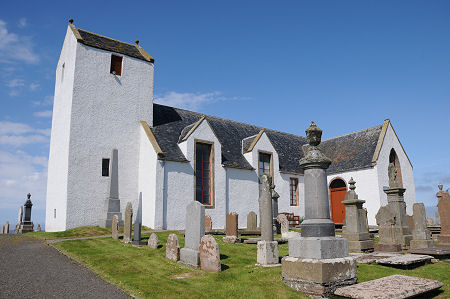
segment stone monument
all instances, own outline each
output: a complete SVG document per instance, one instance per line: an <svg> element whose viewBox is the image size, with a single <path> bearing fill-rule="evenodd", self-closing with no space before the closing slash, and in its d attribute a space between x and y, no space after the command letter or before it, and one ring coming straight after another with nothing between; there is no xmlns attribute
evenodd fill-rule
<svg viewBox="0 0 450 299"><path fill-rule="evenodd" d="M359 198L355 191L355 182L352 177L349 182L350 190L346 194L343 203L345 206L345 225L343 229L342 237L346 238L349 242L349 250L355 252L372 252L374 249L374 241L370 237L368 229L366 225L367 221L366 211L363 208L364 200L357 199Z"/></svg>
<svg viewBox="0 0 450 299"><path fill-rule="evenodd" d="M412 215L410 215L406 214L405 217L405 222L408 227L409 227L411 232L414 230L414 219Z"/></svg>
<svg viewBox="0 0 450 299"><path fill-rule="evenodd" d="M238 237L238 214L235 212L231 212L226 215L226 237L223 238L223 241L227 243L236 243L240 242L239 238Z"/></svg>
<svg viewBox="0 0 450 299"><path fill-rule="evenodd" d="M375 251L388 252L400 252L402 249L401 243L399 243L395 235L396 230L395 227L395 214L390 210L388 206L382 206L379 210L376 215L376 221L379 228L379 242L375 246Z"/></svg>
<svg viewBox="0 0 450 299"><path fill-rule="evenodd" d="M136 214L134 226L134 232L133 245L140 245L141 239L142 218L142 192L140 192L139 197L137 214Z"/></svg>
<svg viewBox="0 0 450 299"><path fill-rule="evenodd" d="M264 173L261 178L262 184L262 190L260 199L261 215L260 219L261 227L261 240L257 242L257 264L262 266L266 266L275 265L279 264L278 249L278 242L274 240L273 219L272 206L272 191L274 187L272 183L272 178L269 174Z"/></svg>
<svg viewBox="0 0 450 299"><path fill-rule="evenodd" d="M282 238L287 238L289 233L289 222L286 215L284 214L279 214L277 217L277 222L278 222L280 226L280 230L282 235Z"/></svg>
<svg viewBox="0 0 450 299"><path fill-rule="evenodd" d="M157 249L158 247L158 236L154 233L152 233L149 238L148 241L148 247L150 248Z"/></svg>
<svg viewBox="0 0 450 299"><path fill-rule="evenodd" d="M118 215L119 227L123 225L122 217L122 213L120 211L119 186L118 161L118 150L113 148L111 156L111 168L109 184L109 196L106 200L105 206L106 214L106 219L101 219L100 226L107 228L111 227L112 223L112 219L114 215Z"/></svg>
<svg viewBox="0 0 450 299"><path fill-rule="evenodd" d="M437 226L440 226L441 224L440 222L440 218L439 211L435 211L435 222Z"/></svg>
<svg viewBox="0 0 450 299"><path fill-rule="evenodd" d="M427 226L433 226L435 225L434 220L433 218L429 217L427 219L426 217L426 222Z"/></svg>
<svg viewBox="0 0 450 299"><path fill-rule="evenodd" d="M213 232L212 231L212 221L211 216L207 215L205 217L205 233Z"/></svg>
<svg viewBox="0 0 450 299"><path fill-rule="evenodd" d="M23 217L23 206L20 206L18 214L18 219L15 229L15 231L14 231L16 234L19 233L19 230L22 223Z"/></svg>
<svg viewBox="0 0 450 299"><path fill-rule="evenodd" d="M31 220L31 212L33 204L32 203L30 197L31 199L31 195L32 194L28 193L26 202L24 205L24 217L22 222L19 228L18 232L21 233L33 232L34 230L34 225L32 221Z"/></svg>
<svg viewBox="0 0 450 299"><path fill-rule="evenodd" d="M255 212L252 211L248 213L247 220L247 226L246 230L249 231L256 231L257 229L257 216Z"/></svg>
<svg viewBox="0 0 450 299"><path fill-rule="evenodd" d="M42 231L41 230L41 228L40 224L38 224L36 230L38 232Z"/></svg>
<svg viewBox="0 0 450 299"><path fill-rule="evenodd" d="M132 205L129 201L126 206L125 212L124 231L123 242L128 243L132 242L131 241L132 229L132 218L133 214Z"/></svg>
<svg viewBox="0 0 450 299"><path fill-rule="evenodd" d="M275 185L273 185L272 188L272 221L274 234L280 234L281 232L281 228L280 224L277 220L278 214L278 198L280 197L278 193L275 190Z"/></svg>
<svg viewBox="0 0 450 299"><path fill-rule="evenodd" d="M438 198L438 211L440 216L441 228L441 232L438 236L438 247L450 247L450 196L448 190L443 191L443 184L438 185L439 191L436 195Z"/></svg>
<svg viewBox="0 0 450 299"><path fill-rule="evenodd" d="M9 234L10 224L9 226L9 221L6 221L4 226L3 229L3 233L5 234Z"/></svg>
<svg viewBox="0 0 450 299"><path fill-rule="evenodd" d="M185 239L185 247L180 250L180 259L179 263L186 265L193 268L198 268L200 264L199 247L200 242L205 233L205 208L202 204L197 201L194 201L187 205L186 212Z"/></svg>
<svg viewBox="0 0 450 299"><path fill-rule="evenodd" d="M177 235L172 233L168 237L166 245L166 258L173 261L177 262L180 256L180 248L178 239Z"/></svg>
<svg viewBox="0 0 450 299"><path fill-rule="evenodd" d="M213 236L209 235L204 235L201 240L199 247L200 263L201 269L210 272L221 272L221 267L219 247L216 241Z"/></svg>
<svg viewBox="0 0 450 299"><path fill-rule="evenodd" d="M434 243L431 237L431 232L427 228L425 207L423 203L414 203L413 208L414 227L413 234L413 239L410 243L410 249L427 248L434 247Z"/></svg>
<svg viewBox="0 0 450 299"><path fill-rule="evenodd" d="M111 225L112 233L112 238L117 240L119 237L119 229L118 216L116 215L114 215L112 221L112 227Z"/></svg>
<svg viewBox="0 0 450 299"><path fill-rule="evenodd" d="M305 155L300 161L300 165L304 170L305 204L305 219L301 225L301 237L289 239L289 255L282 258L282 275L284 283L295 290L303 292L309 295L326 297L332 294L337 287L354 284L357 280L357 268L356 261L349 254L347 238L335 238L335 226L330 217L327 177L326 170L331 165L331 160L324 155L318 147L321 141L322 132L313 121L306 131L307 139L309 146L304 149Z"/></svg>

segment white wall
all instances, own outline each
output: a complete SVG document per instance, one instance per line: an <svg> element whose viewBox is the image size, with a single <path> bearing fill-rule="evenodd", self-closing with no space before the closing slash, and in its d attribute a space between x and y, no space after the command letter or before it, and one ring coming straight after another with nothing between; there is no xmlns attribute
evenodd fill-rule
<svg viewBox="0 0 450 299"><path fill-rule="evenodd" d="M68 176L68 164L69 146L72 99L77 41L73 34L71 29L68 27L59 59L56 70L55 88L51 136L48 167L47 189L46 204L46 222L45 227L46 231L61 231L66 229L67 186ZM56 208L56 219L53 215Z"/></svg>
<svg viewBox="0 0 450 299"><path fill-rule="evenodd" d="M121 211L124 212L127 202L132 202L133 208L136 212L138 201L138 176L140 141L140 125L139 121L143 120L152 125L153 75L153 64L123 55L123 63L122 76L117 76L110 74L111 52L93 48L77 43L76 48L76 58L72 107L70 123L70 141L68 159L67 210L66 227L59 227L58 230L67 229L84 225L97 225L106 214L105 205L108 194L108 185L109 177L101 177L101 166L102 158L110 158L112 149L118 148L119 176L119 197L121 201ZM49 205L48 209L53 210Z"/></svg>
<svg viewBox="0 0 450 299"><path fill-rule="evenodd" d="M400 163L403 186L406 190L404 194L408 214L412 216L412 211L413 205L416 201L414 178L412 165L410 163L390 123L389 123L383 143L381 148L376 167L378 175L379 191L382 205L387 205L387 196L383 191L383 186L389 186L388 169L390 152L393 147L398 157Z"/></svg>

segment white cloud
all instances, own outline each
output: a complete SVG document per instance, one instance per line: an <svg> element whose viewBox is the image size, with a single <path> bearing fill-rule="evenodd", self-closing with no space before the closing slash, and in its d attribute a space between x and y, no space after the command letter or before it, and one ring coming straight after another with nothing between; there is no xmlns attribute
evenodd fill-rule
<svg viewBox="0 0 450 299"><path fill-rule="evenodd" d="M35 83L31 83L29 86L30 90L35 91L40 85L41 84Z"/></svg>
<svg viewBox="0 0 450 299"><path fill-rule="evenodd" d="M39 111L34 113L33 115L36 117L43 117L45 118L52 117L52 110L46 110L44 111Z"/></svg>
<svg viewBox="0 0 450 299"><path fill-rule="evenodd" d="M53 96L46 96L43 100L37 101L32 101L33 105L38 106L51 106L53 103Z"/></svg>
<svg viewBox="0 0 450 299"><path fill-rule="evenodd" d="M206 104L210 104L215 102L227 100L231 100L233 99L223 97L220 92L198 93L179 93L174 91L170 91L161 96L155 96L155 102L162 104L179 108L192 109L196 109Z"/></svg>
<svg viewBox="0 0 450 299"><path fill-rule="evenodd" d="M27 25L27 19L25 18L21 18L20 20L19 18L18 27L21 28L25 28Z"/></svg>
<svg viewBox="0 0 450 299"><path fill-rule="evenodd" d="M25 85L24 81L25 80L21 79L15 78L17 79L13 79L7 82L7 87L12 88L20 87Z"/></svg>
<svg viewBox="0 0 450 299"><path fill-rule="evenodd" d="M49 144L49 129L36 129L26 124L22 123L13 122L5 121L0 121L0 145L12 146L17 148L29 144Z"/></svg>
<svg viewBox="0 0 450 299"><path fill-rule="evenodd" d="M7 28L6 23L2 20L0 20L0 63L10 63L13 61L18 61L27 63L31 64L35 64L39 62L39 56L34 52L33 48L33 44L30 38L24 36L20 36L14 33L10 33Z"/></svg>

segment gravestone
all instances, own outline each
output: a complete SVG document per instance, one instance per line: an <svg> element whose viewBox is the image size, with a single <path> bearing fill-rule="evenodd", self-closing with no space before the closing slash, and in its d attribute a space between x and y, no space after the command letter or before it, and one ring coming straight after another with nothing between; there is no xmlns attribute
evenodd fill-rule
<svg viewBox="0 0 450 299"><path fill-rule="evenodd" d="M152 233L149 238L148 241L148 247L150 248L157 249L158 247L158 236L154 233Z"/></svg>
<svg viewBox="0 0 450 299"><path fill-rule="evenodd" d="M441 232L438 236L438 247L450 247L450 196L448 190L444 191L442 190L443 186L441 183L438 187L439 187L439 191L436 195L438 198L438 209L440 217L441 227Z"/></svg>
<svg viewBox="0 0 450 299"><path fill-rule="evenodd" d="M367 223L367 216L366 212L363 208L364 200L360 200L355 192L356 186L355 187L356 182L351 178L349 182L350 190L346 194L343 203L345 206L345 225L343 228L342 236L348 240L349 250L355 252L370 252L374 250L374 243L369 234L366 223Z"/></svg>
<svg viewBox="0 0 450 299"><path fill-rule="evenodd" d="M177 262L180 257L180 248L177 235L175 234L170 234L168 237L166 245L166 258L168 259Z"/></svg>
<svg viewBox="0 0 450 299"><path fill-rule="evenodd" d="M23 220L19 228L18 232L21 233L33 232L34 230L34 225L32 221L31 220L31 212L33 204L32 203L30 197L31 199L31 195L29 192L27 195L27 199L24 205L24 215Z"/></svg>
<svg viewBox="0 0 450 299"><path fill-rule="evenodd" d="M205 233L213 232L212 231L212 221L211 216L207 215L205 217Z"/></svg>
<svg viewBox="0 0 450 299"><path fill-rule="evenodd" d="M204 235L201 240L199 247L200 263L201 269L210 272L217 272L221 271L221 267L219 247L216 241L213 236L209 235Z"/></svg>
<svg viewBox="0 0 450 299"><path fill-rule="evenodd" d="M435 213L436 225L440 226L441 225L440 220L440 218L439 211L436 211Z"/></svg>
<svg viewBox="0 0 450 299"><path fill-rule="evenodd" d="M277 216L277 220L280 225L281 235L282 233L282 238L287 238L289 233L289 222L286 215L284 214L280 214Z"/></svg>
<svg viewBox="0 0 450 299"><path fill-rule="evenodd" d="M247 220L247 226L246 230L251 231L256 231L257 229L257 216L255 212L252 211L248 213Z"/></svg>
<svg viewBox="0 0 450 299"><path fill-rule="evenodd" d="M112 238L117 240L119 237L119 225L118 216L116 215L114 215L112 221L111 229L112 231Z"/></svg>
<svg viewBox="0 0 450 299"><path fill-rule="evenodd" d="M223 241L227 243L236 243L240 241L238 238L238 214L235 212L231 212L226 215L226 237L223 238Z"/></svg>
<svg viewBox="0 0 450 299"><path fill-rule="evenodd" d="M402 254L394 256L383 258L376 261L377 264L395 267L405 269L411 269L416 267L421 266L427 263L430 263L433 257L428 255L410 254Z"/></svg>
<svg viewBox="0 0 450 299"><path fill-rule="evenodd" d="M122 213L120 211L119 186L118 150L113 148L111 155L111 161L109 185L109 194L107 198L106 197L104 212L102 219L100 221L100 226L107 228L111 227L113 217L115 214L118 218L119 226L123 225L122 217Z"/></svg>
<svg viewBox="0 0 450 299"><path fill-rule="evenodd" d="M124 231L123 242L128 243L132 242L131 241L132 229L132 218L133 214L132 205L129 201L126 206L125 213L124 227Z"/></svg>
<svg viewBox="0 0 450 299"><path fill-rule="evenodd" d="M395 236L395 214L390 210L388 206L381 206L376 216L376 221L379 228L379 242L375 246L375 251L388 252L401 252L401 244L397 240Z"/></svg>
<svg viewBox="0 0 450 299"><path fill-rule="evenodd" d="M272 222L274 234L280 234L281 232L281 228L280 224L277 220L278 214L278 198L280 197L278 193L275 190L275 185L273 185L272 188Z"/></svg>
<svg viewBox="0 0 450 299"><path fill-rule="evenodd" d="M434 242L431 238L431 232L427 228L425 207L423 203L414 203L413 208L414 227L413 234L413 239L410 243L410 249L425 248L430 248L434 246Z"/></svg>
<svg viewBox="0 0 450 299"><path fill-rule="evenodd" d="M412 215L405 215L405 220L406 224L410 229L410 231L413 231L414 229L414 219Z"/></svg>
<svg viewBox="0 0 450 299"><path fill-rule="evenodd" d="M4 225L2 225L0 233L3 234L4 234Z"/></svg>
<svg viewBox="0 0 450 299"><path fill-rule="evenodd" d="M18 213L18 218L17 223L15 228L15 232L16 234L19 233L19 230L22 223L23 217L23 206L20 206Z"/></svg>
<svg viewBox="0 0 450 299"><path fill-rule="evenodd" d="M4 229L3 233L5 234L9 234L9 230L10 226L9 228L10 224L9 226L9 221L6 221L5 226L4 224Z"/></svg>
<svg viewBox="0 0 450 299"><path fill-rule="evenodd" d="M427 226L434 226L434 219L430 217L428 218L426 218L426 222Z"/></svg>
<svg viewBox="0 0 450 299"><path fill-rule="evenodd" d="M199 250L199 246L201 239L205 233L205 208L202 204L197 201L194 201L187 205L186 212L185 239L185 247L180 250L180 259L179 263L186 265L193 268L198 268L200 264Z"/></svg>
<svg viewBox="0 0 450 299"><path fill-rule="evenodd" d="M136 214L134 226L134 232L133 245L140 245L141 239L142 218L142 192L140 192L139 197L137 214Z"/></svg>
<svg viewBox="0 0 450 299"><path fill-rule="evenodd" d="M257 264L262 266L266 266L279 264L278 255L278 242L274 241L273 234L274 233L273 226L272 200L273 196L272 191L275 187L272 183L272 177L266 173L261 176L262 186L262 190L260 198L261 216L261 240L257 242Z"/></svg>
<svg viewBox="0 0 450 299"><path fill-rule="evenodd" d="M301 237L289 239L289 255L282 258L282 277L285 284L294 289L313 296L322 297L330 296L340 286L355 284L357 280L357 265L355 260L348 256L348 239L335 237L335 225L330 218L330 212L326 169L330 166L331 160L324 155L318 147L321 141L322 132L313 121L306 131L307 139L309 146L303 146L304 156L300 161L300 167L304 170L305 214L305 219L301 224Z"/></svg>
<svg viewBox="0 0 450 299"><path fill-rule="evenodd" d="M36 230L37 232L41 231L41 228L40 224L38 224Z"/></svg>

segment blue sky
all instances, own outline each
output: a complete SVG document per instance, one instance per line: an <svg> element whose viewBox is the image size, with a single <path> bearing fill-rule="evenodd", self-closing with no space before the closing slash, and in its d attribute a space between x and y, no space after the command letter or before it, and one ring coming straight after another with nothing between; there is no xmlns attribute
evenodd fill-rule
<svg viewBox="0 0 450 299"><path fill-rule="evenodd" d="M140 2L48 1L8 1L1 4L0 18L0 224L7 220L15 225L18 207L24 203L28 192L32 193L34 222L43 224L45 217L45 193L55 69L69 18L73 18L77 27L128 42L136 40L155 58L155 99L163 103L301 135L312 119L324 130L324 139L381 124L389 117L414 167L417 201L430 206L436 206L437 183L443 183L445 190L450 183L449 129L450 87L450 1L151 1Z"/></svg>

